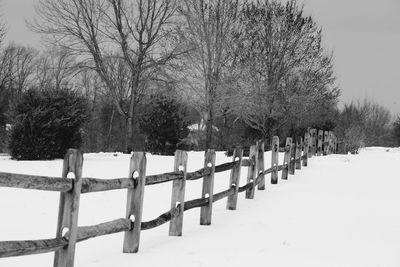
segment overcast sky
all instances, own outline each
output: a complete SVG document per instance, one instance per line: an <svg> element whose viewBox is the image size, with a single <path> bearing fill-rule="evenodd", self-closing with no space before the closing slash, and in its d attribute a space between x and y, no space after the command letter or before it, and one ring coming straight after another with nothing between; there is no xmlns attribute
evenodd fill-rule
<svg viewBox="0 0 400 267"><path fill-rule="evenodd" d="M302 0L308 13L312 15L323 28L325 45L334 51L335 59L335 67L338 79L338 83L342 91L341 102L349 102L353 100L362 100L366 97L391 109L393 113L400 113L400 0ZM23 44L28 44L39 47L39 37L29 31L25 25L25 20L33 18L34 12L33 6L39 0L1 0L1 10L8 24L8 40Z"/></svg>

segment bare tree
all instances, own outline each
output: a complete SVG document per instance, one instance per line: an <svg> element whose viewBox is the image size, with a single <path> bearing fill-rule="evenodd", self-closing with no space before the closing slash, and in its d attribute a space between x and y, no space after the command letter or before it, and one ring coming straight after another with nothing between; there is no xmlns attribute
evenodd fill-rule
<svg viewBox="0 0 400 267"><path fill-rule="evenodd" d="M76 56L68 50L64 48L56 47L52 47L41 54L40 57L35 60L35 72L34 74L36 82L35 85L40 89L54 89L56 90L62 87L71 87L74 83L73 79L78 73L81 70L77 62Z"/></svg>
<svg viewBox="0 0 400 267"><path fill-rule="evenodd" d="M5 51L1 50L0 51L0 90L4 90L4 84L6 80L9 76L10 75L9 66L10 59L9 58L9 53ZM6 25L2 17L2 14L0 14L0 47L1 49L7 32L6 27ZM0 7L1 5L2 4L0 0Z"/></svg>
<svg viewBox="0 0 400 267"><path fill-rule="evenodd" d="M120 115L126 119L126 151L132 150L133 130L136 124L136 114L137 106L143 98L148 87L148 81L157 76L157 71L181 53L179 49L166 44L167 38L170 34L171 24L176 8L175 0L150 0L144 1L110 0L41 0L36 9L38 20L31 25L38 32L47 35L50 41L66 48L79 55L81 65L96 71L107 89L111 92L116 109ZM121 81L117 80L112 63L117 60L124 64L127 71L124 81L129 81L126 88L120 88ZM127 98L121 101L121 90L127 91Z"/></svg>
<svg viewBox="0 0 400 267"><path fill-rule="evenodd" d="M10 64L11 70L9 83L9 87L12 91L12 93L15 98L20 97L23 92L24 91L32 86L34 82L33 77L35 66L35 59L38 52L34 48L12 44L5 48L9 54L10 58Z"/></svg>
<svg viewBox="0 0 400 267"><path fill-rule="evenodd" d="M367 100L364 100L363 104L358 103L358 107L360 110L364 118L364 130L366 139L365 140L366 145L371 146L379 146L384 145L384 138L390 134L390 128L392 124L393 119L390 110L385 107Z"/></svg>
<svg viewBox="0 0 400 267"><path fill-rule="evenodd" d="M222 0L182 0L179 10L182 20L179 29L179 41L187 46L190 51L181 62L182 68L179 79L183 82L197 108L202 115L205 122L206 130L206 148L213 148L213 126L215 122L216 110L218 103L222 96L223 86L222 82L224 74L224 68L230 59L229 48L232 38L231 34L233 29L236 25L236 20L238 8L238 1Z"/></svg>
<svg viewBox="0 0 400 267"><path fill-rule="evenodd" d="M235 47L233 51L235 58L233 66L239 69L234 72L240 81L238 84L242 89L237 96L236 112L248 126L259 131L264 139L271 136L273 132L295 118L299 118L301 114L306 114L310 108L314 108L321 98L326 96L337 97L337 89L334 85L335 78L332 69L332 58L327 56L321 44L321 31L312 18L303 15L303 8L297 5L296 1L292 0L285 4L278 1L251 2L245 5L240 14L240 22L241 26L235 34Z"/></svg>

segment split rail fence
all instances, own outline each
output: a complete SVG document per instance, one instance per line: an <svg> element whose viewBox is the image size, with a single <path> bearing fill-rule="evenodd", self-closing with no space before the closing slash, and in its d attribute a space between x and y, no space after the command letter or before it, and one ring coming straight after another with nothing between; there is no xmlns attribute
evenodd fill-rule
<svg viewBox="0 0 400 267"><path fill-rule="evenodd" d="M73 267L76 243L92 238L124 231L123 253L138 253L141 230L148 230L169 222L169 236L181 236L184 212L194 208L200 208L200 225L211 225L213 203L227 197L226 209L235 211L237 207L238 193L245 192L246 199L254 199L256 187L260 190L265 190L265 176L271 173L271 184L278 184L278 172L282 170L281 179L288 179L288 174L295 175L295 170L308 165L308 158L317 155L336 153L337 140L332 132L326 132L310 129L303 138L298 137L294 141L290 137L286 139L283 164L279 166L279 139L276 135L272 141L271 167L265 170L264 145L261 141L250 147L249 158L243 158L243 148L235 148L233 156L233 161L215 166L215 150L209 150L205 152L204 168L193 172L187 172L186 168L188 159L187 152L178 150L175 154L174 172L146 176L146 157L144 152L133 153L130 162L129 178L108 179L82 178L83 155L79 150L69 149L63 161L62 178L26 175L0 172L0 187L8 187L61 192L60 197L56 237L52 239L17 241L0 241L0 258L54 252L54 267ZM120 219L92 226L78 227L78 221L80 194L113 190L128 189L127 199L126 216ZM142 222L142 216L144 192L145 186L160 184L172 181L171 209L150 221ZM185 188L186 182L203 178L203 186L201 198L185 201ZM213 192L214 174L230 170L229 189L218 193ZM247 183L240 188L239 184L242 165L248 168ZM74 179L67 178L70 172L74 174Z"/></svg>

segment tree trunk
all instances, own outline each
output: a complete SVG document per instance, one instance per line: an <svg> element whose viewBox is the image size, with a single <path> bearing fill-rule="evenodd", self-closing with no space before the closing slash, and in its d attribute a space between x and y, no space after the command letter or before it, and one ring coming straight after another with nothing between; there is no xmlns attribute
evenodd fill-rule
<svg viewBox="0 0 400 267"><path fill-rule="evenodd" d="M129 117L129 115L126 120L127 120L126 125L126 133L125 144L126 150L125 152L129 154L133 151L134 151L133 144L133 117Z"/></svg>
<svg viewBox="0 0 400 267"><path fill-rule="evenodd" d="M213 128L214 120L213 115L214 117L212 106L210 107L209 105L208 109L207 116L208 117L206 121L206 136L205 149L213 149Z"/></svg>
<svg viewBox="0 0 400 267"><path fill-rule="evenodd" d="M112 105L111 116L109 122L107 134L106 141L106 150L109 151L110 151L111 147L111 143L112 133L114 121L115 112L114 105Z"/></svg>

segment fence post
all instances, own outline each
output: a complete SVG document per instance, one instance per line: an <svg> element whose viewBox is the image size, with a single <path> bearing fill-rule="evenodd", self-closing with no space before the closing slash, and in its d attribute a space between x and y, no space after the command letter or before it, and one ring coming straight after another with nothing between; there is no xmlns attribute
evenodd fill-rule
<svg viewBox="0 0 400 267"><path fill-rule="evenodd" d="M200 216L200 225L210 225L211 223L212 214L213 196L215 165L215 161L216 155L214 150L210 150L206 151L205 156L204 167L207 168L205 167L211 168L211 171L209 175L206 175L203 179L202 198L208 198L209 202L207 206L205 206L201 207Z"/></svg>
<svg viewBox="0 0 400 267"><path fill-rule="evenodd" d="M332 133L333 132L329 131L328 138L328 144L329 142L328 147L328 154L331 154L332 150Z"/></svg>
<svg viewBox="0 0 400 267"><path fill-rule="evenodd" d="M75 250L77 237L79 206L82 182L81 177L82 179L83 154L79 150L73 149L69 149L64 157L62 174L62 178L67 178L69 173L73 173L75 177L74 178L73 189L67 192L60 193L60 198L59 207L57 229L56 238L62 238L64 228L69 230L68 246L61 249L55 252L54 263L54 267L73 267L74 265Z"/></svg>
<svg viewBox="0 0 400 267"><path fill-rule="evenodd" d="M247 183L252 183L252 187L246 190L246 199L252 199L254 198L256 177L256 171L258 168L258 160L257 162L258 156L258 150L256 145L252 145L250 148L249 157L251 164L248 168L247 181Z"/></svg>
<svg viewBox="0 0 400 267"><path fill-rule="evenodd" d="M335 150L335 136L333 132L332 133L332 152L331 150L332 154L336 152L334 152Z"/></svg>
<svg viewBox="0 0 400 267"><path fill-rule="evenodd" d="M271 174L271 184L277 184L278 182L278 168L277 168L279 164L279 138L278 136L274 136L272 141L272 145L271 147L272 151L271 160L271 167L274 168Z"/></svg>
<svg viewBox="0 0 400 267"><path fill-rule="evenodd" d="M184 209L184 202L186 181L187 169L187 151L177 150L175 153L174 171L183 171L183 178L178 180L173 181L172 189L171 206L171 210L179 205L180 210L178 215L171 219L169 227L169 236L182 236L183 219Z"/></svg>
<svg viewBox="0 0 400 267"><path fill-rule="evenodd" d="M124 253L137 253L139 249L142 217L143 205L144 191L146 176L146 166L147 160L144 152L134 152L130 160L129 179L133 179L134 183L134 188L128 188L127 199L126 214L126 218L133 221L133 228L129 231L125 231L124 237L123 250Z"/></svg>
<svg viewBox="0 0 400 267"><path fill-rule="evenodd" d="M336 154L337 150L337 139L335 134L333 137L333 143L334 141L333 146L333 153Z"/></svg>
<svg viewBox="0 0 400 267"><path fill-rule="evenodd" d="M329 132L328 131L324 131L324 153L323 153L324 155L328 155L329 142L328 141Z"/></svg>
<svg viewBox="0 0 400 267"><path fill-rule="evenodd" d="M296 148L296 142L293 141L291 145L290 161L289 164L289 173L290 175L294 175L295 173L295 164Z"/></svg>
<svg viewBox="0 0 400 267"><path fill-rule="evenodd" d="M316 156L317 150L317 129L312 129L312 156Z"/></svg>
<svg viewBox="0 0 400 267"><path fill-rule="evenodd" d="M257 142L258 156L258 165L256 177L258 177L258 175L261 175L260 181L258 185L258 190L265 190L265 177L264 173L265 169L264 156L264 143L260 141Z"/></svg>
<svg viewBox="0 0 400 267"><path fill-rule="evenodd" d="M285 149L284 160L283 165L285 166L282 171L282 174L281 179L286 180L288 179L288 174L290 163L291 151L292 143L292 139L291 137L287 137L286 140Z"/></svg>
<svg viewBox="0 0 400 267"><path fill-rule="evenodd" d="M233 157L233 161L239 160L237 161L239 161L237 165L231 170L230 179L230 187L235 187L235 193L227 198L227 209L230 210L236 210L237 205L238 193L240 179L241 169L241 165L243 154L243 150L240 146L234 150Z"/></svg>
<svg viewBox="0 0 400 267"><path fill-rule="evenodd" d="M309 128L308 132L309 134L309 145L308 158L311 158L313 155L313 133L312 129Z"/></svg>
<svg viewBox="0 0 400 267"><path fill-rule="evenodd" d="M306 132L304 138L303 146L304 148L304 153L303 151L304 155L303 161L302 163L304 167L307 167L308 166L308 162L309 146L309 134L310 133Z"/></svg>
<svg viewBox="0 0 400 267"><path fill-rule="evenodd" d="M296 145L295 162L295 168L299 170L301 169L301 165L302 149L302 145L303 141L302 140L302 136L301 138L300 136L296 138Z"/></svg>
<svg viewBox="0 0 400 267"><path fill-rule="evenodd" d="M318 143L317 152L317 156L321 156L322 154L323 138L323 130L319 130L318 133Z"/></svg>

